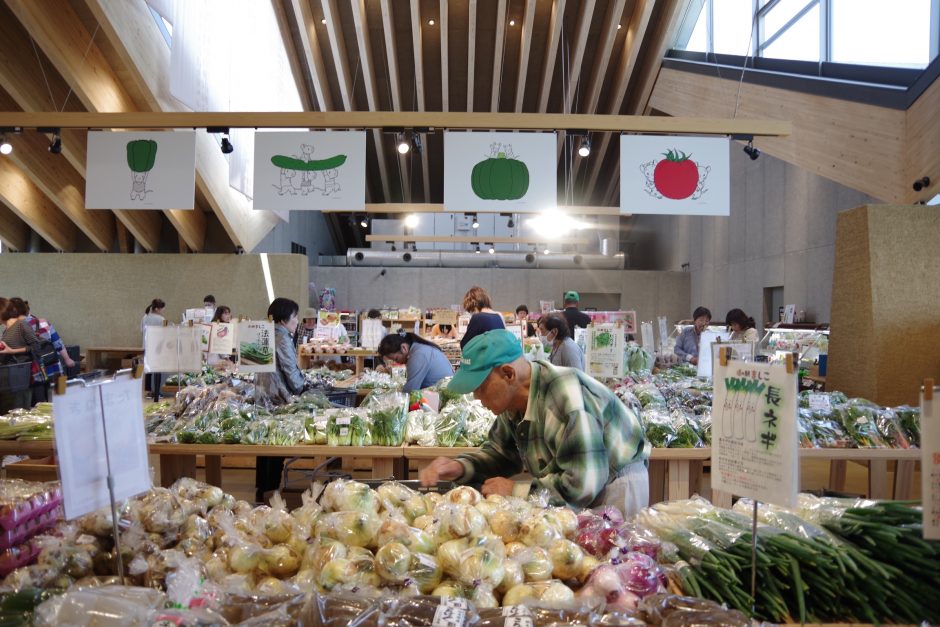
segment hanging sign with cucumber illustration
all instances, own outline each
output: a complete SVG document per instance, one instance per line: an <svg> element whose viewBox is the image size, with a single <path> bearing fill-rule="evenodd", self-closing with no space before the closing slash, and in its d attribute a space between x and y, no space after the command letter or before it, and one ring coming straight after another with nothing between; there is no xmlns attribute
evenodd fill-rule
<svg viewBox="0 0 940 627"><path fill-rule="evenodd" d="M361 210L365 201L365 133L360 131L347 132L255 132L254 153L255 157L253 203L254 209L273 210L311 210L338 209Z"/></svg>
<svg viewBox="0 0 940 627"><path fill-rule="evenodd" d="M444 145L444 202L449 212L539 212L554 207L557 203L556 137L554 133L517 133L495 132L491 133L445 132Z"/></svg>
<svg viewBox="0 0 940 627"><path fill-rule="evenodd" d="M788 374L786 364L744 361L730 357L723 366L718 359L714 365L714 391L712 409L712 479L713 489L740 496L781 505L795 506L799 483L798 434L797 427L797 375L795 369Z"/></svg>
<svg viewBox="0 0 940 627"><path fill-rule="evenodd" d="M140 132L136 131L120 132L92 131L88 134L87 152L86 207L90 209L191 209L194 205L195 175L195 133L191 131Z"/></svg>

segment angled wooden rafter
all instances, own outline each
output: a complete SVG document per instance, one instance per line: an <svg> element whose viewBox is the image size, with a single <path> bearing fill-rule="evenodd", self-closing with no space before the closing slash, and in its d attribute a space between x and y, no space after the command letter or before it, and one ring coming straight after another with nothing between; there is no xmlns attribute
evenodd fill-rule
<svg viewBox="0 0 940 627"><path fill-rule="evenodd" d="M394 32L394 24L392 11L391 0L381 0L381 7L384 39L388 69L388 78L393 110L398 111L402 110L400 86L397 57L397 49ZM407 174L408 170L408 157L395 151L398 156L398 171L402 194L402 200L411 198L411 183L410 178Z"/></svg>
<svg viewBox="0 0 940 627"><path fill-rule="evenodd" d="M423 59L422 26L419 0L411 0L411 14L412 38L414 61L415 66L414 71L416 95L417 111L425 112L425 85ZM430 201L430 178L427 151L427 133L421 133L421 160L423 179L423 197L425 201ZM424 123L416 126L425 127Z"/></svg>
<svg viewBox="0 0 940 627"><path fill-rule="evenodd" d="M506 0L498 0L498 6L496 16L496 28L494 42L494 53L491 96L490 111L495 112L499 112L499 102L506 34L505 35L506 23Z"/></svg>
<svg viewBox="0 0 940 627"><path fill-rule="evenodd" d="M518 113L522 111L524 105L526 81L528 74L528 69L531 46L531 42L534 24L536 5L536 0L527 0L525 10L520 44L519 65L517 79L515 107L514 110Z"/></svg>
<svg viewBox="0 0 940 627"><path fill-rule="evenodd" d="M0 158L0 201L21 220L30 226L55 249L64 252L71 252L75 250L78 237L77 228L61 211L32 181L28 175L10 160Z"/></svg>
<svg viewBox="0 0 940 627"><path fill-rule="evenodd" d="M442 94L442 111L450 111L449 98L449 54L448 29L449 21L448 8L449 0L440 0L439 9L440 35L441 78Z"/></svg>
<svg viewBox="0 0 940 627"><path fill-rule="evenodd" d="M5 248L19 252L24 252L29 248L30 228L19 216L6 206L5 202L0 197L0 240Z"/></svg>
<svg viewBox="0 0 940 627"><path fill-rule="evenodd" d="M297 24L304 57L310 76L319 111L328 111L333 109L332 96L328 82L325 77L325 65L318 41L319 37L317 31L309 0L291 0L291 6L294 18Z"/></svg>
<svg viewBox="0 0 940 627"><path fill-rule="evenodd" d="M566 0L554 0L552 10L544 60L542 80L539 93L538 113L546 113L551 90L551 86L564 22L564 16Z"/></svg>
<svg viewBox="0 0 940 627"><path fill-rule="evenodd" d="M469 0L468 5L468 60L467 83L467 103L466 112L474 112L474 102L475 54L477 11L477 0Z"/></svg>
<svg viewBox="0 0 940 627"><path fill-rule="evenodd" d="M562 85L562 111L566 114L571 113L576 95L582 69L583 58L594 10L596 4L596 0L584 0L581 4L574 38L573 55L566 61L569 71L567 77L567 85ZM567 139L567 133L559 131L558 136L556 160L561 160Z"/></svg>

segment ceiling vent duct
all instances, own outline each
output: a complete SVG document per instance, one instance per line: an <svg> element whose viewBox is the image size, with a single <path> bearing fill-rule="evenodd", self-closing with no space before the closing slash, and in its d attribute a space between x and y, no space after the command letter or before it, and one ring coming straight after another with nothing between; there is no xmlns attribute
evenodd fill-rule
<svg viewBox="0 0 940 627"><path fill-rule="evenodd" d="M615 270L624 268L624 257L617 255L558 253L546 255L530 252L498 252L492 255L487 252L414 251L396 251L365 249L349 249L346 259L349 266L372 267L437 267L460 268L565 269Z"/></svg>

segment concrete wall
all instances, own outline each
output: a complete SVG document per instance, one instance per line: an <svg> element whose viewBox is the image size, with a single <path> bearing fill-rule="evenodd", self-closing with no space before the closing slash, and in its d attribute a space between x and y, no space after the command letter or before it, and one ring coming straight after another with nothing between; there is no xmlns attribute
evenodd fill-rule
<svg viewBox="0 0 940 627"><path fill-rule="evenodd" d="M687 263L691 274L691 305L709 307L718 319L733 307L741 307L760 324L763 316L763 288L783 286L785 303L797 303L797 310L805 310L808 321L830 322L832 297L832 279L836 233L836 216L841 211L877 200L765 154L753 162L734 144L731 151L731 217L655 216L634 216L627 239L637 243L632 260L634 267L658 270L679 270Z"/></svg>
<svg viewBox="0 0 940 627"><path fill-rule="evenodd" d="M336 253L335 245L333 241L323 213L319 211L290 211L290 222L280 222L261 242L252 252L259 253L291 253L291 243L295 242L307 248L307 255L310 260L310 265L316 265L319 254L332 255Z"/></svg>
<svg viewBox="0 0 940 627"><path fill-rule="evenodd" d="M464 294L471 286L478 285L488 290L496 310L513 311L518 304L527 304L531 310L538 308L539 300L555 300L560 307L564 291L573 289L585 293L620 294L621 309L636 309L641 320L651 320L660 315L666 315L669 320L685 319L690 315L689 273L606 270L545 270L535 269L385 268L385 276L381 275L382 268L338 267L319 266L311 268L311 279L319 288L332 287L336 289L338 307L346 309L361 309L386 306L401 307L412 305L423 307L444 307L460 303Z"/></svg>
<svg viewBox="0 0 940 627"><path fill-rule="evenodd" d="M154 297L167 302L166 317L177 323L184 308L201 306L203 297L211 292L220 304L229 305L237 316L264 317L269 304L259 255L99 254L22 254L0 253L0 296L21 296L29 301L33 312L51 321L66 343L84 346L139 346L141 342L139 326L146 307ZM302 307L306 305L308 276L307 257L300 255L272 255L268 256L275 295L295 299Z"/></svg>

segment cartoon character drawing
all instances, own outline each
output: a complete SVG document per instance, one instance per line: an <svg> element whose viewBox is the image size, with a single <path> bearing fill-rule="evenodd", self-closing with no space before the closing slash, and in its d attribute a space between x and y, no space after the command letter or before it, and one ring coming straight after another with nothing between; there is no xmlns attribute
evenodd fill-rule
<svg viewBox="0 0 940 627"><path fill-rule="evenodd" d="M147 193L154 191L147 188L148 175L154 166L158 145L155 140L145 140L141 139L128 142L126 146L127 156L127 164L131 171L132 181L130 200L145 200Z"/></svg>
<svg viewBox="0 0 940 627"><path fill-rule="evenodd" d="M323 172L324 181L323 190L323 195L327 195L341 191L341 187L337 180L338 172L336 168L332 168Z"/></svg>
<svg viewBox="0 0 940 627"><path fill-rule="evenodd" d="M298 189L292 182L294 177L295 171L284 168L280 168L280 185L273 186L278 190L278 194L282 196L286 194L296 195Z"/></svg>
<svg viewBox="0 0 940 627"><path fill-rule="evenodd" d="M271 157L271 163L280 169L280 183L273 185L280 195L290 194L295 195L299 192L303 197L317 190L321 191L323 195L329 195L342 190L337 180L338 170L347 160L347 155L341 154L318 160L312 159L315 148L309 144L302 144L300 148L301 156L275 155ZM301 175L298 182L296 175L299 171Z"/></svg>

